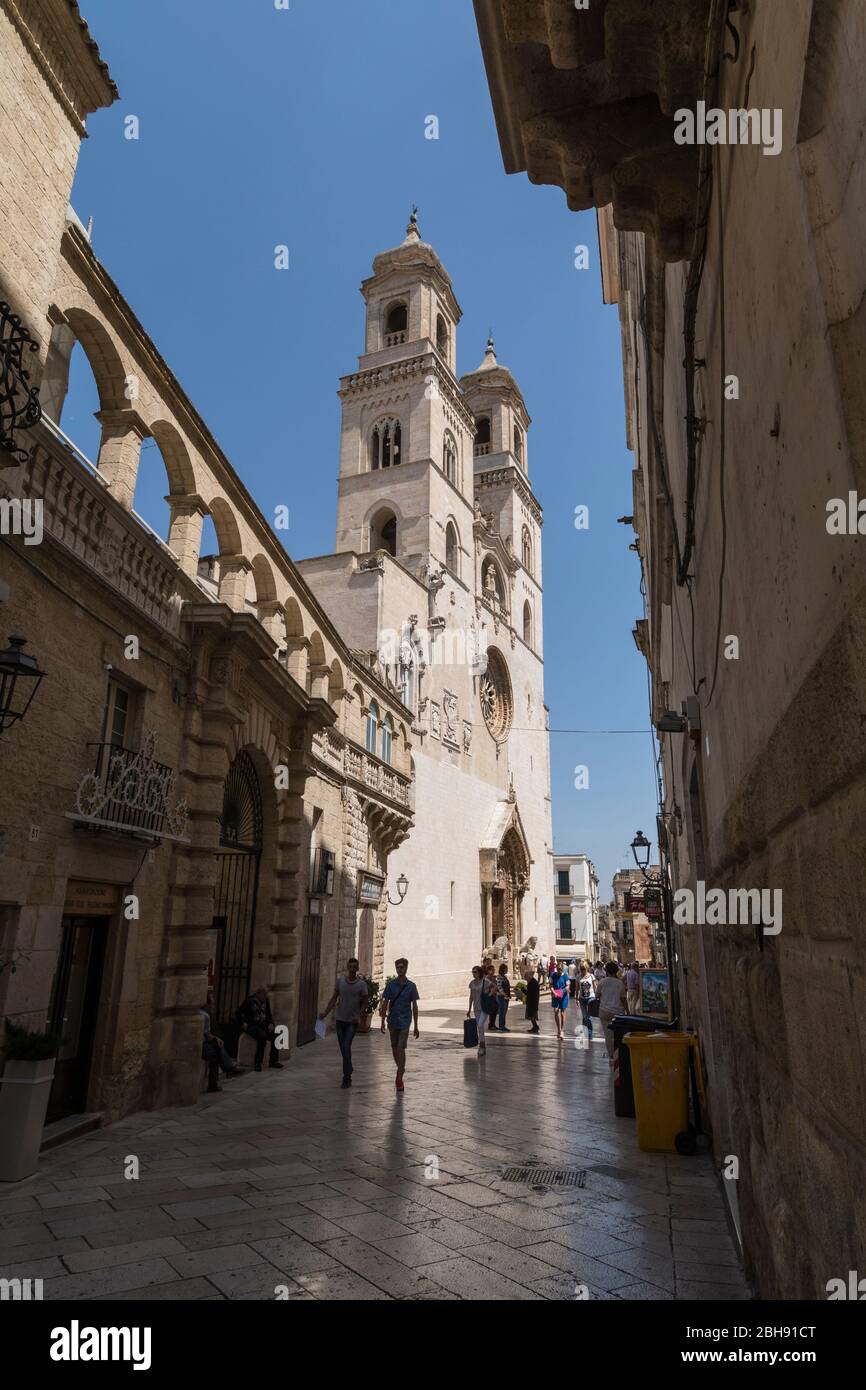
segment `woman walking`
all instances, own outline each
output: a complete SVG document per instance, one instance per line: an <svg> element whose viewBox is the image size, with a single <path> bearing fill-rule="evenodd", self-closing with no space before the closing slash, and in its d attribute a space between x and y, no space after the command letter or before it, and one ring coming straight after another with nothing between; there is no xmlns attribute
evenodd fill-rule
<svg viewBox="0 0 866 1390"><path fill-rule="evenodd" d="M485 1036L488 1020L488 1015L484 1007L484 997L489 991L489 985L485 973L480 966L474 966L472 970L472 979L469 986L469 1005L466 1015L467 1019L474 1014L477 1026L479 1055L486 1055L486 1043Z"/></svg>
<svg viewBox="0 0 866 1390"><path fill-rule="evenodd" d="M567 970L555 964L549 978L551 993L551 999L556 1025L558 1041L563 1041L564 1031L564 1015L569 1003L569 982Z"/></svg>
<svg viewBox="0 0 866 1390"><path fill-rule="evenodd" d="M580 1006L582 1022L587 1031L589 1040L592 1041L593 1036L592 1015L590 1007L596 997L596 988L595 979L588 961L582 960L580 966L580 977L578 983L578 1001Z"/></svg>
<svg viewBox="0 0 866 1390"><path fill-rule="evenodd" d="M618 977L618 964L611 960L605 965L606 976L600 981L599 994L599 1016L604 1032L606 1046L609 1059L613 1059L614 1042L611 1024L614 1017L625 1012L627 1007L625 981Z"/></svg>

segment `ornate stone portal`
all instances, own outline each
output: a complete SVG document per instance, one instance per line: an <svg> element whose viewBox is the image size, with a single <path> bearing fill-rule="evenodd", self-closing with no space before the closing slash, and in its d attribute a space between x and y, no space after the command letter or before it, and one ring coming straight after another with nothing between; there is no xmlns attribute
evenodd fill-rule
<svg viewBox="0 0 866 1390"><path fill-rule="evenodd" d="M500 801L497 806L480 852L480 874L483 903L484 929L484 956L506 963L511 974L517 961L517 947L522 938L522 899L529 885L530 861L527 842L515 802Z"/></svg>

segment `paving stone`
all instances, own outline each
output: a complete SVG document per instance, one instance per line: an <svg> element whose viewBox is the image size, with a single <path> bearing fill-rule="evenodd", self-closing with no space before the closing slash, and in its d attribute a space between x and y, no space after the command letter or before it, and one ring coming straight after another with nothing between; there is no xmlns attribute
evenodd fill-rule
<svg viewBox="0 0 866 1390"><path fill-rule="evenodd" d="M49 1280L45 1282L43 1291L45 1300L80 1300L100 1299L112 1293L133 1289L141 1289L151 1284L170 1282L176 1278L175 1271L163 1259L157 1258Z"/></svg>
<svg viewBox="0 0 866 1390"><path fill-rule="evenodd" d="M159 1216L149 1216L146 1221L142 1219L134 1223L127 1222L117 1228L97 1231L88 1231L88 1244L95 1249L106 1249L129 1244L131 1235L137 1235L144 1239L162 1237L179 1237L202 1230L202 1224L192 1218L173 1220L160 1212Z"/></svg>
<svg viewBox="0 0 866 1390"><path fill-rule="evenodd" d="M262 1263L263 1257L248 1245L235 1243L194 1252L185 1252L169 1256L168 1261L181 1277L188 1278L200 1275L209 1277L211 1273L224 1271Z"/></svg>
<svg viewBox="0 0 866 1390"><path fill-rule="evenodd" d="M675 1266L677 1281L694 1282L705 1282L717 1284L744 1284L745 1280L738 1264L720 1264L713 1261L695 1263L685 1260L676 1259Z"/></svg>
<svg viewBox="0 0 866 1390"><path fill-rule="evenodd" d="M299 1275L330 1269L335 1263L333 1258L313 1244L294 1234L288 1233L284 1236L273 1237L252 1243L252 1248L282 1272L294 1277Z"/></svg>
<svg viewBox="0 0 866 1390"><path fill-rule="evenodd" d="M677 1280L676 1289L676 1300L697 1300L718 1302L731 1300L742 1301L750 1299L750 1291L744 1282L742 1286L726 1283L707 1283Z"/></svg>
<svg viewBox="0 0 866 1390"><path fill-rule="evenodd" d="M538 1293L491 1271L473 1260L463 1256L456 1256L448 1260L424 1266L424 1275L464 1299L491 1301L497 1300L512 1301L536 1301L542 1298Z"/></svg>
<svg viewBox="0 0 866 1390"><path fill-rule="evenodd" d="M0 1266L9 1261L21 1262L28 1260L39 1260L44 1258L61 1257L70 1252L90 1249L83 1237L71 1237L63 1240L49 1239L12 1246L5 1249L0 1244Z"/></svg>
<svg viewBox="0 0 866 1390"><path fill-rule="evenodd" d="M597 1232L583 1224L563 1226L551 1222L544 1234L548 1239L589 1256L602 1258L620 1252L624 1253L630 1248L626 1242L606 1232Z"/></svg>
<svg viewBox="0 0 866 1390"><path fill-rule="evenodd" d="M117 1266L127 1263L136 1263L153 1257L166 1256L176 1253L183 1253L184 1247L176 1237L158 1237L153 1239L80 1252L71 1252L64 1255L63 1260L67 1270L72 1273L83 1273Z"/></svg>
<svg viewBox="0 0 866 1390"><path fill-rule="evenodd" d="M354 1272L360 1275L395 1298L433 1298L452 1297L447 1292L427 1278L421 1270L417 1272L381 1250L353 1237L343 1234L340 1238L325 1242L322 1247L328 1254ZM440 1258L451 1253L439 1246Z"/></svg>
<svg viewBox="0 0 866 1390"><path fill-rule="evenodd" d="M656 1284L644 1282L637 1282L619 1287L616 1291L616 1295L620 1300L673 1301L674 1294Z"/></svg>
<svg viewBox="0 0 866 1390"><path fill-rule="evenodd" d="M311 1212L305 1214L293 1216L281 1220L281 1226L311 1242L319 1244L328 1240L343 1237L345 1233L342 1228L321 1215Z"/></svg>
<svg viewBox="0 0 866 1390"><path fill-rule="evenodd" d="M325 1271L298 1276L298 1283L319 1301L375 1301L388 1300L391 1296L384 1290L350 1270L337 1268Z"/></svg>
<svg viewBox="0 0 866 1390"><path fill-rule="evenodd" d="M108 1201L112 1195L102 1187L96 1187L89 1189L81 1187L70 1191L55 1191L38 1194L36 1200L40 1208L46 1210L57 1208L79 1208L85 1204ZM73 1215L72 1211L68 1211L67 1215Z"/></svg>
<svg viewBox="0 0 866 1390"><path fill-rule="evenodd" d="M335 1218L336 1223L341 1229L366 1241L397 1241L402 1237L410 1237L413 1233L410 1228L378 1212L364 1212L366 1213Z"/></svg>
<svg viewBox="0 0 866 1390"><path fill-rule="evenodd" d="M7 1279L24 1278L44 1280L67 1274L67 1269L57 1256L35 1260L29 1260L17 1261L10 1263L0 1260L0 1278Z"/></svg>
<svg viewBox="0 0 866 1390"><path fill-rule="evenodd" d="M151 1286L102 1296L105 1301L204 1301L223 1296L215 1294L214 1286L203 1278L190 1278Z"/></svg>
<svg viewBox="0 0 866 1390"><path fill-rule="evenodd" d="M260 1222L265 1223L269 1232L280 1231L283 1220L291 1216L305 1214L309 1209L300 1204L288 1202L273 1208L255 1208L245 1203L242 1209L201 1218L198 1228L204 1228L215 1231L234 1226L244 1226Z"/></svg>
<svg viewBox="0 0 866 1390"><path fill-rule="evenodd" d="M618 1294L611 1291L606 1291L577 1279L573 1275L557 1274L533 1283L529 1286L542 1297L550 1300L561 1301L610 1301L618 1299ZM579 1299L577 1289L586 1290L588 1297L584 1299L582 1293Z"/></svg>
<svg viewBox="0 0 866 1390"><path fill-rule="evenodd" d="M333 1220L348 1216L364 1214L367 1210L364 1204L351 1197L339 1196L304 1198L301 1207L310 1209L318 1214Z"/></svg>
<svg viewBox="0 0 866 1390"><path fill-rule="evenodd" d="M601 1288L608 1289L616 1289L632 1279L631 1275L602 1264L579 1252L553 1242L530 1247L531 1257L574 1275L579 1282L592 1283Z"/></svg>
<svg viewBox="0 0 866 1390"><path fill-rule="evenodd" d="M186 1217L200 1218L240 1211L249 1211L249 1205L238 1196L224 1195L224 1196L176 1202L164 1205L163 1209L169 1216L181 1218Z"/></svg>
<svg viewBox="0 0 866 1390"><path fill-rule="evenodd" d="M292 1286L292 1280L287 1278L286 1274L267 1262L263 1262L257 1265L215 1272L207 1277L211 1285L230 1299L247 1298L264 1301L275 1300L277 1288L281 1286Z"/></svg>

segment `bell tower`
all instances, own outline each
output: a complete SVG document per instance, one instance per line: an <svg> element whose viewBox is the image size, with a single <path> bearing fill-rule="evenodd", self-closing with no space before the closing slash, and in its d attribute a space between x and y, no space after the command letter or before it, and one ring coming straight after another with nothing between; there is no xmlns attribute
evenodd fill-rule
<svg viewBox="0 0 866 1390"><path fill-rule="evenodd" d="M475 534L480 550L480 582L482 595L494 592L490 573L498 586L502 571L510 572L511 623L518 636L540 657L542 650L542 586L541 563L542 511L529 482L527 447L530 420L522 394L510 370L498 362L490 336L480 368L460 379L463 395L475 418L474 459Z"/></svg>
<svg viewBox="0 0 866 1390"><path fill-rule="evenodd" d="M359 358L357 371L341 379L342 416L336 538L336 551L364 554L384 549L414 574L431 560L458 575L472 568L473 448L475 424L456 377L456 336L461 314L449 277L433 247L422 241L414 209L402 244L375 257L372 274L360 287L366 305L364 353Z"/></svg>

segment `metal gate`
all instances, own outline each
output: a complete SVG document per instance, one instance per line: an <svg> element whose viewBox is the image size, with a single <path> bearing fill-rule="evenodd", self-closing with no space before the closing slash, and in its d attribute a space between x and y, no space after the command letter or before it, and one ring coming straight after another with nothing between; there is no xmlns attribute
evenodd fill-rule
<svg viewBox="0 0 866 1390"><path fill-rule="evenodd" d="M238 1008L249 993L259 870L262 845L262 800L256 771L250 757L243 750L234 759L225 782L220 834L219 868L214 906L214 926L218 932L216 987L216 1014L221 1027L231 1023Z"/></svg>
<svg viewBox="0 0 866 1390"><path fill-rule="evenodd" d="M301 1046L314 1040L315 1036L315 1024L318 1013L318 994L321 942L321 916L306 916L304 923L303 948L300 971L298 1014L297 1045Z"/></svg>

